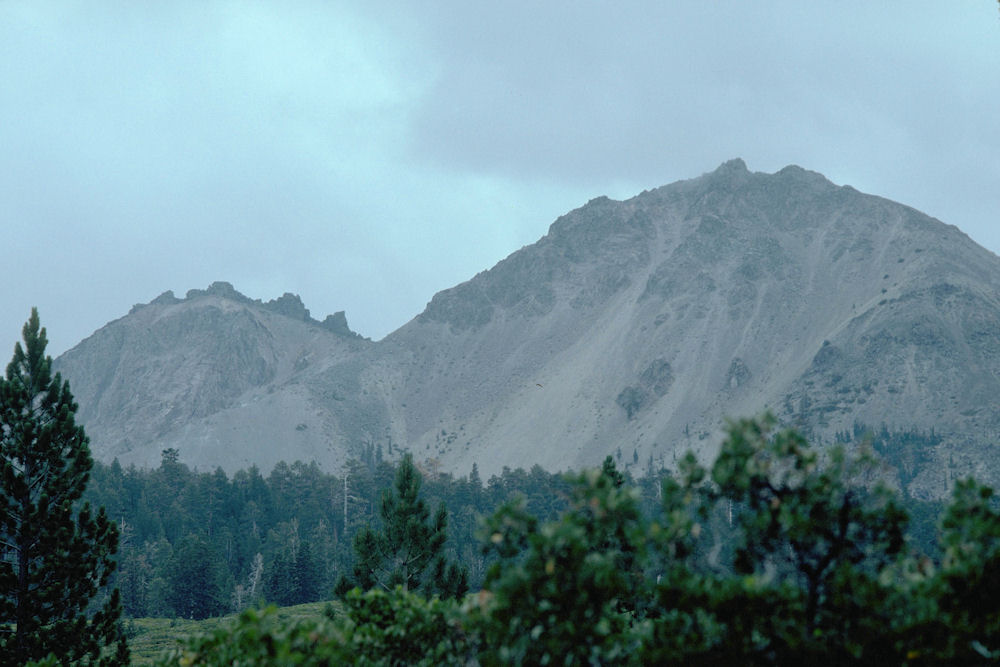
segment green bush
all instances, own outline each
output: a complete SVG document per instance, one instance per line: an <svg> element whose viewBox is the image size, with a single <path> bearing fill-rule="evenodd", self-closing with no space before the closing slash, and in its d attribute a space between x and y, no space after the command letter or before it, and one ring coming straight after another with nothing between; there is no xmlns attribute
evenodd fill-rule
<svg viewBox="0 0 1000 667"><path fill-rule="evenodd" d="M482 633L480 658L484 664L626 664L639 643L634 626L641 575L638 569L638 542L642 539L636 490L622 487L621 479L609 457L603 470L588 471L577 477L571 506L561 520L540 525L516 505L502 509L487 523L487 545L499 558L486 577L485 591L468 606L474 625Z"/></svg>
<svg viewBox="0 0 1000 667"><path fill-rule="evenodd" d="M472 645L464 628L457 602L435 598L426 599L417 593L396 589L390 592L374 590L363 593L356 589L348 593L344 601L346 610L345 621L337 626L343 640L344 656L357 665L441 665L466 664L473 656Z"/></svg>
<svg viewBox="0 0 1000 667"><path fill-rule="evenodd" d="M397 589L391 592L373 591L363 593L356 589L348 593L344 601L345 613L337 616L330 610L324 618L300 620L289 623L280 621L274 607L245 611L232 624L226 624L211 632L190 638L183 647L170 651L158 661L157 665L174 667L185 666L225 667L234 666L304 666L315 667L344 664L373 666L465 664L472 655L471 648L461 627L456 603L432 598L428 600L417 594Z"/></svg>
<svg viewBox="0 0 1000 667"><path fill-rule="evenodd" d="M174 667L183 666L285 666L302 665L315 666L336 664L344 654L342 638L335 624L328 619L302 620L289 624L278 621L274 606L260 610L250 609L245 611L231 624L225 624L211 632L189 638L183 647L169 651L157 661L157 665Z"/></svg>

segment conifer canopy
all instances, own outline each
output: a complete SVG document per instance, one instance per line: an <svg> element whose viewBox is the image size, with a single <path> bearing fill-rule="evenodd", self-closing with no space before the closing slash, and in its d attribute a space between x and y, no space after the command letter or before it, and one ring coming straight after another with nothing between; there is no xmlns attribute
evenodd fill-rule
<svg viewBox="0 0 1000 667"><path fill-rule="evenodd" d="M73 420L76 407L67 383L51 372L52 358L44 354L48 339L34 308L23 330L23 345L16 343L13 358L0 381L0 663L21 664L50 657L62 664L115 664L128 658L119 624L121 606L117 589L97 600L115 567L113 558L118 546L118 529L101 508L94 512L88 503L80 503L93 464L85 431ZM118 640L118 653L110 645Z"/></svg>

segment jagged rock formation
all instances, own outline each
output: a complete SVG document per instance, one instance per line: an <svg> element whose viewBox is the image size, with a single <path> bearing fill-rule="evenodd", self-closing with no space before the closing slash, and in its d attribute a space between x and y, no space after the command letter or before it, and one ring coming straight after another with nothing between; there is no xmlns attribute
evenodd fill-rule
<svg viewBox="0 0 1000 667"><path fill-rule="evenodd" d="M264 467L278 459L313 458L332 468L363 442L392 443L462 473L476 461L484 472L538 463L552 470L598 463L607 453L622 451L626 462L652 459L669 464L686 447L711 453L725 418L769 410L825 439L857 422L929 429L947 436L912 485L913 492L940 496L954 475L972 472L991 480L997 473L992 444L1000 427L996 403L1000 390L1000 260L957 230L908 207L835 185L818 174L792 166L773 174L751 173L739 159L697 179L671 184L621 202L598 198L556 220L546 236L465 283L435 295L423 314L375 344L351 333L342 312L319 324L292 294L266 304L246 298L221 282L179 301L168 293L104 328L59 359L59 368L71 380L97 455L154 464L167 442L192 463L237 468L252 460Z"/></svg>
<svg viewBox="0 0 1000 667"><path fill-rule="evenodd" d="M96 457L148 465L158 465L163 448L179 448L185 461L205 467L220 465L229 471L255 464L268 469L282 459L330 460L333 447L371 437L375 431L365 429L366 420L380 423L386 419L378 406L358 392L358 379L372 343L349 330L342 313L321 322L314 321L297 296L288 294L267 303L245 297L227 283L216 282L206 290L190 290L185 299L176 299L170 291L132 310L129 315L107 325L56 360L59 369L69 380L80 407L78 417L87 428Z"/></svg>

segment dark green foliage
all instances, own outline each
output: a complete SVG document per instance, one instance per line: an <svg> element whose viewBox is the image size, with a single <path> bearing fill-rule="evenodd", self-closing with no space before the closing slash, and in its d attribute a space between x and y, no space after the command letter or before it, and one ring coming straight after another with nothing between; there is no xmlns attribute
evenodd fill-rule
<svg viewBox="0 0 1000 667"><path fill-rule="evenodd" d="M625 477L617 468L612 457L608 455L602 464L601 470L601 474L605 477L617 488L622 488L625 483Z"/></svg>
<svg viewBox="0 0 1000 667"><path fill-rule="evenodd" d="M296 541L273 557L267 573L264 592L268 601L283 606L288 606L312 602L328 597L328 591L323 590L323 578L318 557L314 552L310 543L305 541Z"/></svg>
<svg viewBox="0 0 1000 667"><path fill-rule="evenodd" d="M150 590L150 583L152 579L152 569L145 555L134 551L129 551L120 562L121 572L117 580L120 589L123 602L123 613L130 617L139 617L148 615Z"/></svg>
<svg viewBox="0 0 1000 667"><path fill-rule="evenodd" d="M650 659L681 659L722 664L735 660L751 664L782 664L825 659L839 662L892 660L897 658L891 641L896 602L884 580L902 555L906 518L889 491L877 485L868 488L871 461L864 457L852 459L835 449L824 463L793 430L772 433L772 418L757 421L734 422L709 476L693 459L686 460L681 481L664 484L665 521L657 530L663 551L673 559L659 588L661 607L672 610L654 624L654 637L664 638L682 631L698 640L666 650L655 642ZM728 565L716 557L702 558L711 513L721 503L732 507L736 542Z"/></svg>
<svg viewBox="0 0 1000 667"><path fill-rule="evenodd" d="M473 655L468 637L462 628L459 610L455 602L434 597L427 599L416 593L398 588L391 591L372 590L364 594L357 590L350 592L344 600L347 621L341 623L343 648L352 665L420 665L430 667L441 665L465 665Z"/></svg>
<svg viewBox="0 0 1000 667"><path fill-rule="evenodd" d="M347 663L341 636L332 622L322 619L287 624L279 622L275 614L275 608L261 610L251 609L242 612L234 623L228 623L209 633L192 637L186 641L184 646L167 652L155 664L162 666L196 665L206 667L227 667L233 665L253 665L261 667L323 666Z"/></svg>
<svg viewBox="0 0 1000 667"><path fill-rule="evenodd" d="M482 636L481 658L484 664L626 664L639 643L631 624L638 610L641 579L637 559L641 537L636 491L623 487L623 480L609 457L602 470L585 473L574 479L575 492L569 509L560 520L540 525L518 505L506 506L488 520L485 533L487 549L495 552L499 560L489 570L473 619Z"/></svg>
<svg viewBox="0 0 1000 667"><path fill-rule="evenodd" d="M264 592L268 602L283 606L288 606L296 603L297 592L293 572L293 564L286 551L281 551L273 557L268 567L265 575Z"/></svg>
<svg viewBox="0 0 1000 667"><path fill-rule="evenodd" d="M167 575L168 592L167 600L177 615L183 618L202 619L223 614L227 609L227 601L225 595L224 573L218 559L209 542L199 535L190 535L183 539L173 553Z"/></svg>
<svg viewBox="0 0 1000 667"><path fill-rule="evenodd" d="M829 636L845 611L837 608L838 586L850 586L858 590L870 588L876 575L895 560L902 550L906 516L887 489L877 484L872 490L861 485L874 479L872 462L864 458L850 460L842 450L833 449L824 465L801 437L793 431L780 431L769 438L770 422L742 420L731 427L729 437L711 472L722 496L746 509L739 515L743 538L737 549L734 564L737 571L763 577L766 569L774 569L777 579L799 587L804 594L801 622L803 634Z"/></svg>
<svg viewBox="0 0 1000 667"><path fill-rule="evenodd" d="M469 581L468 570L464 565L454 562L447 562L440 559L434 575L436 582L436 593L445 599L459 599L469 591Z"/></svg>
<svg viewBox="0 0 1000 667"><path fill-rule="evenodd" d="M318 557L314 552L310 542L304 541L301 545L292 562L292 569L294 589L293 605L316 601L328 597L328 591L323 590L323 578Z"/></svg>
<svg viewBox="0 0 1000 667"><path fill-rule="evenodd" d="M344 478L323 473L313 464L279 464L267 478L254 468L237 472L229 481L220 471L196 473L182 463L180 451L166 451L159 467L150 471L96 462L85 497L94 505L105 505L121 527L119 563L114 582L120 587L128 616L176 616L170 600L174 553L185 538L196 534L211 547L204 555L222 568L220 600L225 603L224 611L238 611L265 598L271 602L330 598L335 584L343 579L341 595L355 585L349 578L355 562L354 535L367 526L379 529L380 492L392 484L397 472L392 464L378 459L376 446L367 463L350 461L346 470L348 503L345 517ZM474 536L480 517L514 496L524 496L527 508L542 518L554 518L567 504L568 484L562 477L534 466L531 470L507 469L484 484L475 470L468 478L454 478L448 474L425 475L420 488L428 506L448 505L448 534L441 552L446 561L436 589L443 597L481 586L487 563ZM307 544L312 563L299 562L297 575L289 567L296 544ZM259 553L263 560L262 576L254 586L254 562ZM287 588L290 576L296 576L306 584Z"/></svg>
<svg viewBox="0 0 1000 667"><path fill-rule="evenodd" d="M837 441L843 443L862 443L870 446L878 456L894 469L901 492L905 498L909 496L909 486L916 476L930 464L933 452L943 439L932 430L929 433L913 429L891 431L884 425L877 430L856 423L851 431L837 434Z"/></svg>
<svg viewBox="0 0 1000 667"><path fill-rule="evenodd" d="M922 582L923 586L918 590L936 603L933 608L928 609L916 635L922 640L922 654L934 656L937 660L954 664L971 664L984 662L984 657L1000 662L1000 511L993 491L970 480L956 484L952 502L941 521L941 546L943 557L938 573Z"/></svg>
<svg viewBox="0 0 1000 667"><path fill-rule="evenodd" d="M350 591L355 588L355 587L350 578L343 574L338 577L335 583L333 591L334 597L338 599L342 599Z"/></svg>
<svg viewBox="0 0 1000 667"><path fill-rule="evenodd" d="M273 608L244 611L235 623L227 624L211 633L189 639L184 647L171 651L157 662L162 666L197 665L208 667L227 667L231 665L253 665L264 667L351 665L388 667L400 665L431 666L468 664L474 654L468 639L459 624L460 612L455 602L430 599L397 588L392 591L373 590L365 593L355 590L345 595L343 615L329 612L326 618L283 624L278 621Z"/></svg>
<svg viewBox="0 0 1000 667"><path fill-rule="evenodd" d="M355 537L354 546L357 557L353 573L360 586L366 590L377 587L387 591L398 586L405 590L446 591L454 595L465 594L464 586L454 586L455 575L465 578L459 569L448 566L443 554L446 538L447 512L442 502L432 518L426 503L420 496L422 478L413 463L411 455L406 454L397 469L394 488L385 490L380 498L379 513L383 526L378 530L368 527L360 531ZM447 576L452 576L453 582L447 582Z"/></svg>
<svg viewBox="0 0 1000 667"><path fill-rule="evenodd" d="M68 384L51 374L51 358L45 355L46 337L35 309L23 330L24 346L18 343L4 379L0 380L0 525L0 657L5 664L21 664L50 655L60 662L115 663L114 643L118 641L121 606L117 589L99 601L95 600L113 572L119 532L102 507L95 513L88 502L80 503L93 465L86 435L73 419L76 408ZM107 659L100 658L109 646Z"/></svg>
<svg viewBox="0 0 1000 667"><path fill-rule="evenodd" d="M820 456L794 431L775 431L772 418L734 422L714 466L706 470L691 455L683 460L677 477L663 480L661 516L650 523L631 509L607 460L601 473L579 480L571 509L557 522L542 524L516 506L505 507L488 521L487 543L498 559L470 610L470 621L479 633L482 664L542 664L565 659L567 664L695 664L704 665L871 664L979 664L999 659L1000 514L989 490L970 484L960 485L942 525L940 570L925 555L908 550L904 537L907 518L891 491L877 483L872 457L833 449Z"/></svg>

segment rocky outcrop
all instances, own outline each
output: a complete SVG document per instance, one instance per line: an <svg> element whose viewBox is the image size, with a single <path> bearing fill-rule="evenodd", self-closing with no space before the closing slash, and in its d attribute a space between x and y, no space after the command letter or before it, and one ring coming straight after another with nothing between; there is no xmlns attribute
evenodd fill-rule
<svg viewBox="0 0 1000 667"><path fill-rule="evenodd" d="M267 468L282 459L307 458L341 462L358 443L382 434L366 415L385 412L357 391L363 360L371 343L348 330L342 312L335 330L311 319L298 297L290 294L266 303L245 297L227 283L217 282L205 290L190 290L185 299L177 299L169 292L133 309L129 315L104 327L56 360L56 366L70 381L96 457L155 466L163 449L178 448L184 461L206 468L221 466L229 471L255 463Z"/></svg>

